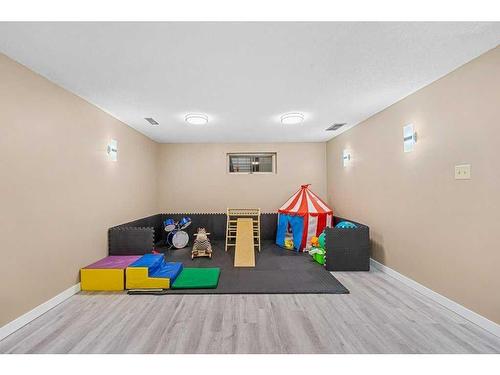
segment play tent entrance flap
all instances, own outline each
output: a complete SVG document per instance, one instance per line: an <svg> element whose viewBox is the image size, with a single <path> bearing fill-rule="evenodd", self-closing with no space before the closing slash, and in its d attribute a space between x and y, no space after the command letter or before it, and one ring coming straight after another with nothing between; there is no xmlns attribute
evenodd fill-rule
<svg viewBox="0 0 500 375"><path fill-rule="evenodd" d="M310 245L312 236L319 236L325 227L332 227L333 211L328 205L309 189L309 184L302 186L278 211L278 219L276 243L280 246L284 247L287 232L291 232L295 250L302 251Z"/></svg>

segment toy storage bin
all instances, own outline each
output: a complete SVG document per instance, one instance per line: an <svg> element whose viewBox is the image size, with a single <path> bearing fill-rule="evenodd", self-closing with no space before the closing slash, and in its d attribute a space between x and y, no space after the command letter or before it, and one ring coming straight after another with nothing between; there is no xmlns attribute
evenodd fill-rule
<svg viewBox="0 0 500 375"><path fill-rule="evenodd" d="M334 225L341 221L350 221L356 224L357 228L325 228L325 235L326 259L326 269L329 271L370 271L370 253L371 247L369 235L369 227L365 225L346 219L334 217Z"/></svg>

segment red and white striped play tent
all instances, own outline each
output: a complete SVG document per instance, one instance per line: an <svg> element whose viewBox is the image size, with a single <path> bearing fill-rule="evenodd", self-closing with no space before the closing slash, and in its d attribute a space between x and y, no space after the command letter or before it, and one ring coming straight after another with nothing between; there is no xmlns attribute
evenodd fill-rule
<svg viewBox="0 0 500 375"><path fill-rule="evenodd" d="M284 247L287 232L291 231L295 250L302 251L310 246L312 236L319 236L325 227L331 227L333 219L333 211L328 205L309 189L309 184L301 186L300 190L295 193L278 211L278 221L276 243L280 246Z"/></svg>

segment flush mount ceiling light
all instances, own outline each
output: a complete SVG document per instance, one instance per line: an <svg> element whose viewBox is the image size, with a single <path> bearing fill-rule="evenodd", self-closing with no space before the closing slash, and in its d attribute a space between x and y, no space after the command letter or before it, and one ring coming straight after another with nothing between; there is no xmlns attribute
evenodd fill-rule
<svg viewBox="0 0 500 375"><path fill-rule="evenodd" d="M299 124L303 122L304 118L304 114L296 112L290 112L292 113L287 113L282 115L280 119L282 124L287 125L295 124Z"/></svg>
<svg viewBox="0 0 500 375"><path fill-rule="evenodd" d="M190 124L195 125L204 125L208 123L208 116L204 114L188 114L186 115L185 116L185 121Z"/></svg>

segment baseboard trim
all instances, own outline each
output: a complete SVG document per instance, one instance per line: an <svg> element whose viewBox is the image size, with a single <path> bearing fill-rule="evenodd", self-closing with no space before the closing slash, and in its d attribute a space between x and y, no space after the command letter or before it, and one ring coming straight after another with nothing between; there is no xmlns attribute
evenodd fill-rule
<svg viewBox="0 0 500 375"><path fill-rule="evenodd" d="M56 306L77 293L80 292L81 288L80 283L78 283L65 290L49 300L36 307L30 311L1 327L0 328L0 341L24 326L45 313Z"/></svg>
<svg viewBox="0 0 500 375"><path fill-rule="evenodd" d="M496 336L500 337L500 325L467 308L452 300L430 289L408 277L373 259L370 260L371 265L380 271L391 276L411 288L424 295L448 309L452 311Z"/></svg>

